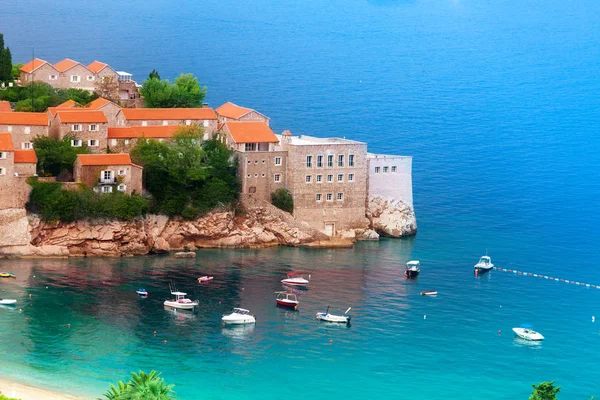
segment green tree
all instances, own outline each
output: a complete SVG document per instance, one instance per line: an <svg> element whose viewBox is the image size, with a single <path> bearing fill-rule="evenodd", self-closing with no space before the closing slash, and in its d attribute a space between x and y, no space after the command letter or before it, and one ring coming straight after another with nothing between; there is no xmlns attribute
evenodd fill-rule
<svg viewBox="0 0 600 400"><path fill-rule="evenodd" d="M111 400L177 400L173 389L174 385L166 383L164 379L160 377L160 374L153 370L148 375L142 371L138 373L132 372L130 380L126 383L119 381L116 386L112 384L109 389L104 395L106 399Z"/></svg>
<svg viewBox="0 0 600 400"><path fill-rule="evenodd" d="M20 68L22 68L24 64L23 63L20 63L12 65L12 79L15 80L19 79L20 77Z"/></svg>
<svg viewBox="0 0 600 400"><path fill-rule="evenodd" d="M144 82L140 91L144 99L146 107L153 108L167 108L171 107L172 87L170 83L166 80L149 79Z"/></svg>
<svg viewBox="0 0 600 400"><path fill-rule="evenodd" d="M177 107L188 108L201 107L208 88L201 86L197 78L190 74L182 74L175 79L174 85L167 80L162 80L152 77L144 82L140 91L144 99L146 107L153 108L173 108Z"/></svg>
<svg viewBox="0 0 600 400"><path fill-rule="evenodd" d="M550 382L543 382L537 385L534 384L532 385L534 389L532 393L529 398L529 400L557 400L557 395L561 388L554 386L554 381Z"/></svg>
<svg viewBox="0 0 600 400"><path fill-rule="evenodd" d="M12 58L10 49L4 45L4 39L3 34L0 33L0 81L5 82L13 81L12 76Z"/></svg>
<svg viewBox="0 0 600 400"><path fill-rule="evenodd" d="M61 141L50 137L39 136L33 140L34 149L38 160L37 165L37 173L41 176L57 176L66 171L72 174L73 164L78 154L86 154L91 152L85 143L82 147L73 147L70 141L76 137L72 135L67 135Z"/></svg>
<svg viewBox="0 0 600 400"><path fill-rule="evenodd" d="M292 213L294 207L293 202L293 198L291 194L288 190L284 188L280 188L275 191L271 194L271 200L273 205L282 210Z"/></svg>
<svg viewBox="0 0 600 400"><path fill-rule="evenodd" d="M149 78L147 79L155 79L160 80L160 76L158 72L154 69L153 69L149 75Z"/></svg>

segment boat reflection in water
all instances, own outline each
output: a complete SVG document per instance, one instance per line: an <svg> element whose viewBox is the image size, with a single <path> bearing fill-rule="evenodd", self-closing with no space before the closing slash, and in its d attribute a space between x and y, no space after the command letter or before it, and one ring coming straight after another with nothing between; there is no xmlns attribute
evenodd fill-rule
<svg viewBox="0 0 600 400"><path fill-rule="evenodd" d="M244 325L225 325L222 329L223 335L227 336L233 339L246 339L253 334L255 328L255 324L248 324Z"/></svg>
<svg viewBox="0 0 600 400"><path fill-rule="evenodd" d="M166 306L164 306L164 309L170 313L174 318L175 319L182 321L183 320L189 320L195 318L196 316L193 312L193 311L182 309L177 309Z"/></svg>

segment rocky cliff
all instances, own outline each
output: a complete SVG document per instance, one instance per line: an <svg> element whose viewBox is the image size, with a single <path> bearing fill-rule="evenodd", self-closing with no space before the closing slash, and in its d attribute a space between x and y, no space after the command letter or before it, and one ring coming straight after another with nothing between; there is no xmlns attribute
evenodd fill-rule
<svg viewBox="0 0 600 400"><path fill-rule="evenodd" d="M393 237L397 238L416 234L417 230L416 217L413 208L401 200L388 200L382 197L374 196L370 196L367 209L367 217L370 222L370 228L376 231L383 236Z"/></svg>

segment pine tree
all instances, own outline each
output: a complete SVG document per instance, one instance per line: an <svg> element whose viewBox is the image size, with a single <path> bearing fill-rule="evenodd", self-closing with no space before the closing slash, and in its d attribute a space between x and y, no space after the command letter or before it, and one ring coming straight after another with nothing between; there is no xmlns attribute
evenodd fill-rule
<svg viewBox="0 0 600 400"><path fill-rule="evenodd" d="M0 33L0 82L12 81L12 58L11 53L9 48L4 48L4 39L3 34Z"/></svg>

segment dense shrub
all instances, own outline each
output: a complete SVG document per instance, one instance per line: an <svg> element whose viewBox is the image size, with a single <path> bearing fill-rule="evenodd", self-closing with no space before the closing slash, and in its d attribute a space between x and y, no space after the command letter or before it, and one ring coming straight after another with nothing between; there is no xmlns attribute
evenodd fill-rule
<svg viewBox="0 0 600 400"><path fill-rule="evenodd" d="M138 195L130 195L117 191L107 194L99 194L80 184L76 190L63 190L62 184L57 182L39 182L34 178L29 178L28 183L33 187L26 207L28 211L38 214L43 220L52 222L56 221L69 222L87 219L107 219L130 220L146 214L148 210L148 200Z"/></svg>
<svg viewBox="0 0 600 400"><path fill-rule="evenodd" d="M56 106L68 100L72 100L82 105L84 105L99 97L98 95L82 89L56 89L44 82L33 82L25 86L14 86L0 91L0 100L6 100L15 103L15 111L36 112L43 112L49 107Z"/></svg>
<svg viewBox="0 0 600 400"><path fill-rule="evenodd" d="M75 136L68 135L61 140L59 140L49 137L39 136L33 140L34 149L38 160L37 165L37 173L41 176L57 176L66 172L72 175L73 164L78 154L86 154L91 152L85 143L82 147L75 147L71 146L71 141Z"/></svg>
<svg viewBox="0 0 600 400"><path fill-rule="evenodd" d="M293 202L293 198L290 192L287 189L281 188L274 191L271 195L271 200L273 205L282 210L292 213L294 207Z"/></svg>
<svg viewBox="0 0 600 400"><path fill-rule="evenodd" d="M140 140L131 152L134 163L144 166L143 176L145 189L152 195L151 212L173 216L181 216L187 219L194 219L209 211L221 206L229 206L236 201L239 191L239 184L237 178L237 162L231 151L216 139L202 141L203 130L196 126L181 128L170 142L159 142L155 140Z"/></svg>
<svg viewBox="0 0 600 400"><path fill-rule="evenodd" d="M116 385L111 384L104 397L109 400L177 400L173 389L174 385L167 383L164 379L160 377L161 374L153 370L147 374L142 371L136 373L132 372L131 377L128 382L118 381Z"/></svg>

